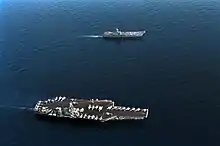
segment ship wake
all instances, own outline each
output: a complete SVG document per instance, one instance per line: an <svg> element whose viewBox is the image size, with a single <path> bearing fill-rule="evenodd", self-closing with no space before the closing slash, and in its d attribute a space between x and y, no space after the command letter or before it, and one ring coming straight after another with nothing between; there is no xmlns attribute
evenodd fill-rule
<svg viewBox="0 0 220 146"><path fill-rule="evenodd" d="M104 36L100 35L83 35L78 37L85 38L102 38Z"/></svg>
<svg viewBox="0 0 220 146"><path fill-rule="evenodd" d="M0 108L7 109L11 109L20 110L33 111L34 109L29 107L17 106L12 106L4 105L0 105Z"/></svg>

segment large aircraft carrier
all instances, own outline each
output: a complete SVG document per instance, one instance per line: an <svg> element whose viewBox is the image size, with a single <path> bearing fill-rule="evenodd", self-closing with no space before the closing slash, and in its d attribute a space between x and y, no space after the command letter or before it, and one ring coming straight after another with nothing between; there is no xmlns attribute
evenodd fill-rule
<svg viewBox="0 0 220 146"><path fill-rule="evenodd" d="M115 106L115 103L111 100L88 99L80 99L61 97L55 97L57 98L50 99L43 101L38 101L36 105L35 106L34 110L37 114L51 116L60 117L64 117L74 119L82 119L95 120L99 121L104 122L112 120L139 120L144 119L148 117L148 109L135 108L133 107Z"/></svg>

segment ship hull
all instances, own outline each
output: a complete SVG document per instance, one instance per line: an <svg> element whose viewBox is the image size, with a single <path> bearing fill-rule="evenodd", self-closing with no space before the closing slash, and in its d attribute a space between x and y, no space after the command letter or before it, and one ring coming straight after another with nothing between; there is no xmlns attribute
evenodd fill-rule
<svg viewBox="0 0 220 146"><path fill-rule="evenodd" d="M103 34L103 38L114 38L118 39L119 37L119 39L126 38L124 39L129 38L139 38L143 37L146 32L147 31L138 31L134 32L121 32L120 34L116 32L106 32Z"/></svg>
<svg viewBox="0 0 220 146"><path fill-rule="evenodd" d="M115 106L114 102L110 100L102 100L94 99L96 100L77 99L62 97L57 97L53 99L49 99L45 101L40 101L36 104L34 109L36 114L39 115L49 116L53 117L57 117L75 119L84 119L97 121L104 122L108 121L125 120L140 120L144 119L148 117L148 109L135 108L133 107Z"/></svg>

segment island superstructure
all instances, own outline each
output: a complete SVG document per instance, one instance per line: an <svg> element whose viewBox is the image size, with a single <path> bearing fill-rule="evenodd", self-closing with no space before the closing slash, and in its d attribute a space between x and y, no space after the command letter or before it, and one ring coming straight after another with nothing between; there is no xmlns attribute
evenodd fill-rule
<svg viewBox="0 0 220 146"><path fill-rule="evenodd" d="M112 120L139 120L144 119L148 117L148 109L144 109L131 107L117 106L115 104L112 100L87 99L81 99L62 97L57 97L52 99L48 99L44 101L38 101L36 105L35 106L34 110L37 114L50 116L59 117L64 117L74 119L80 119L95 120L99 121L104 122Z"/></svg>
<svg viewBox="0 0 220 146"><path fill-rule="evenodd" d="M104 32L103 37L104 38L139 38L143 36L145 36L143 35L147 32L145 30L141 31L123 31L125 32L118 30L120 29L116 28L116 31L110 31Z"/></svg>

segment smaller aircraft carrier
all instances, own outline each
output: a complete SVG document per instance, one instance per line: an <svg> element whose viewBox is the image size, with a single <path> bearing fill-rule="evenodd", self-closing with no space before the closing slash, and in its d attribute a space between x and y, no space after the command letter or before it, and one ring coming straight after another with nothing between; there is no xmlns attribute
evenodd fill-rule
<svg viewBox="0 0 220 146"><path fill-rule="evenodd" d="M115 106L115 104L112 100L108 100L90 99L91 100L84 99L80 99L61 97L55 97L57 98L50 99L43 101L38 101L36 105L35 106L34 111L38 114L42 115L60 117L64 117L74 119L80 119L95 120L99 121L104 122L112 120L139 120L144 119L148 117L148 109L135 108L133 107Z"/></svg>
<svg viewBox="0 0 220 146"><path fill-rule="evenodd" d="M143 37L146 32L145 30L141 31L133 31L125 32L121 31L117 28L116 27L116 31L110 31L104 32L103 37L104 38L138 38Z"/></svg>

